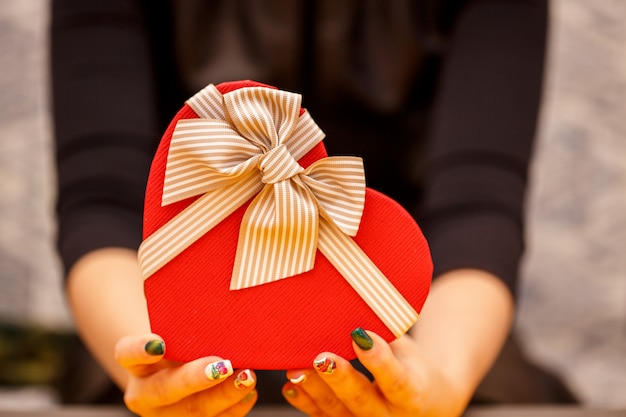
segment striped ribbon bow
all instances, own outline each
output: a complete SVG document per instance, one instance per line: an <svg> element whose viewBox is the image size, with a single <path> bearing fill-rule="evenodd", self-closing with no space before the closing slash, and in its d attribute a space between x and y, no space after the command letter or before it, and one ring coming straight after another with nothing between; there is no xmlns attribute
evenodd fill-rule
<svg viewBox="0 0 626 417"><path fill-rule="evenodd" d="M162 204L167 205L194 196L201 196L144 241L139 249L139 262L145 280L246 202L253 198L243 217L230 287L234 290L260 285L313 270L316 250L320 251L352 286L392 332L399 337L416 321L417 313L351 238L357 233L365 200L365 180L361 158L352 157L328 157L317 161L305 169L296 162L324 138L324 134L306 112L300 114L301 96L290 92L260 87L241 88L223 95L213 85L209 85L186 102L201 118L179 120L173 132L166 165Z"/></svg>

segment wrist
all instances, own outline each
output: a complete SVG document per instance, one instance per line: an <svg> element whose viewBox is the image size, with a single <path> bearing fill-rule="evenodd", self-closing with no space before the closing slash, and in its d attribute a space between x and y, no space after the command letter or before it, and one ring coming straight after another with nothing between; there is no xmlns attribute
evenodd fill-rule
<svg viewBox="0 0 626 417"><path fill-rule="evenodd" d="M418 323L410 332L416 342L437 369L457 400L466 404L470 399L478 385L495 360L510 330L513 316L513 301L510 291L498 278L484 271L469 269L451 271L438 278L434 282Z"/></svg>

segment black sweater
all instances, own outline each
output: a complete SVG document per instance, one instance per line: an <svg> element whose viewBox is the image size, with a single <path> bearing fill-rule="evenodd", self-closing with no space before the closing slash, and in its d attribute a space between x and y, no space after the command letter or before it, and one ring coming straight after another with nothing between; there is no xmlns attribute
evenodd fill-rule
<svg viewBox="0 0 626 417"><path fill-rule="evenodd" d="M207 84L240 79L251 79L303 94L303 104L327 135L324 142L330 155L346 154L364 157L368 185L398 200L414 215L429 241L437 274L459 267L485 268L501 278L513 292L523 247L523 202L541 95L547 25L547 0L479 0L475 1L353 0L293 1L281 0L164 1L154 0L60 0L52 2L51 41L51 73L58 176L58 248L66 269L88 251L107 246L137 248L141 240L143 197L150 161L166 125L185 100Z"/></svg>

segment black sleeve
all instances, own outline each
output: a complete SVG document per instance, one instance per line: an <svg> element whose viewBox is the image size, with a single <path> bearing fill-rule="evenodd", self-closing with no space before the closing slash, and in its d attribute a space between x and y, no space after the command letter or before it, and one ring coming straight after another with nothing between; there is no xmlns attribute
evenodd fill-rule
<svg viewBox="0 0 626 417"><path fill-rule="evenodd" d="M470 267L487 270L501 278L514 294L520 258L524 247L524 202L529 161L531 157L541 98L548 19L548 6L545 0L486 0L469 2L461 12L452 33L435 110L427 166L424 209L420 222L429 241L435 266L435 276L452 269Z"/></svg>
<svg viewBox="0 0 626 417"><path fill-rule="evenodd" d="M51 3L50 50L52 99L58 188L57 205L58 227L58 249L66 272L79 257L94 249L109 246L137 248L141 240L143 199L148 170L159 135L153 73L147 35L139 1L81 0L55 0Z"/></svg>

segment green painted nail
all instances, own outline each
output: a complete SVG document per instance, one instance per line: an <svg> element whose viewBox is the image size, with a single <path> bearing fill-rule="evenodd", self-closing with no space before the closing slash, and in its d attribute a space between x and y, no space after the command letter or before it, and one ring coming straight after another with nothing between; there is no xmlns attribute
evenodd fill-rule
<svg viewBox="0 0 626 417"><path fill-rule="evenodd" d="M162 355L164 354L165 346L164 342L159 340L151 340L153 341L149 341L145 344L144 348L147 353L152 356L157 356Z"/></svg>
<svg viewBox="0 0 626 417"><path fill-rule="evenodd" d="M355 343L359 346L360 349L367 351L373 348L373 341L369 335L360 327L351 332L351 337Z"/></svg>
<svg viewBox="0 0 626 417"><path fill-rule="evenodd" d="M249 392L241 401L241 403L245 403L249 402L255 397L256 393L256 391L252 390L254 391Z"/></svg>
<svg viewBox="0 0 626 417"><path fill-rule="evenodd" d="M289 388L284 391L284 395L289 398L295 398L298 394L297 390L293 388Z"/></svg>

